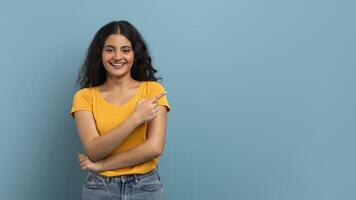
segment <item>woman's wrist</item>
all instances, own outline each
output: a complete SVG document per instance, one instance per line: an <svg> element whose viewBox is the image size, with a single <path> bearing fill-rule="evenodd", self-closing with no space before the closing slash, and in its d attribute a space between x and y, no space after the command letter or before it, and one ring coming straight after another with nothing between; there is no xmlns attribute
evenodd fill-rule
<svg viewBox="0 0 356 200"><path fill-rule="evenodd" d="M141 118L138 114L134 113L130 116L130 119L132 122L136 127L142 124L143 122Z"/></svg>
<svg viewBox="0 0 356 200"><path fill-rule="evenodd" d="M102 160L101 160L97 162L98 170L96 171L103 172L101 171L106 171L107 170L106 167L105 159L104 159Z"/></svg>

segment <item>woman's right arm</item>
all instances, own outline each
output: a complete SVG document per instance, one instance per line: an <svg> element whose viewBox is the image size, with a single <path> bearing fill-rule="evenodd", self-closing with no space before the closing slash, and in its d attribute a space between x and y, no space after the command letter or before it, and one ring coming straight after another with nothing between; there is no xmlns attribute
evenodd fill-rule
<svg viewBox="0 0 356 200"><path fill-rule="evenodd" d="M158 111L157 106L157 101L166 94L163 93L156 96L151 99L146 99L140 100L137 104L134 112L122 123L104 135L100 136L97 130L95 123L94 118L92 113L88 111L76 111L74 115L78 133L86 154L91 160L95 162L104 158L108 156L118 146L132 133L134 129L146 121L148 121L156 117Z"/></svg>
<svg viewBox="0 0 356 200"><path fill-rule="evenodd" d="M130 116L122 123L116 127L106 134L101 136L99 134L96 127L93 115L90 111L78 111L74 113L78 133L85 152L91 160L95 162L104 158L110 154L117 146L121 144L123 140L129 136L135 128L142 124L141 119L140 121L139 116L134 113Z"/></svg>

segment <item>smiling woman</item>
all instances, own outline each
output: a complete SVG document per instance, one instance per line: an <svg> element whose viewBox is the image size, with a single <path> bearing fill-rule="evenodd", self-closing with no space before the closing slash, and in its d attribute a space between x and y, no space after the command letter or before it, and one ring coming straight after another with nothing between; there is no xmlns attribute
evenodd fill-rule
<svg viewBox="0 0 356 200"><path fill-rule="evenodd" d="M99 29L89 47L86 59L81 70L78 80L82 87L74 96L71 114L75 120L80 140L85 150L85 154L77 154L81 169L89 171L84 183L82 193L84 200L93 199L153 199L157 200L164 199L163 187L157 169L157 165L164 148L166 131L166 116L170 109L164 87L158 82L155 76L157 71L153 68L147 47L138 31L128 21L113 21Z"/></svg>
<svg viewBox="0 0 356 200"><path fill-rule="evenodd" d="M120 77L130 72L132 66L134 61L134 54L132 50L131 43L125 36L118 34L113 34L108 37L105 41L104 48L102 52L102 59L103 65L106 70L107 71L109 76L116 77Z"/></svg>

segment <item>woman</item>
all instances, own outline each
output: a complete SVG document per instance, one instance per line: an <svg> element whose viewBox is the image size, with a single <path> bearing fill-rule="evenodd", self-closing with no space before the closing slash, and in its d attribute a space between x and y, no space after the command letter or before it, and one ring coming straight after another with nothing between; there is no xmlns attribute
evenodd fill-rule
<svg viewBox="0 0 356 200"><path fill-rule="evenodd" d="M158 83L155 76L156 70L152 67L151 60L148 50L139 32L128 21L113 21L100 28L94 37L88 49L86 59L79 75L78 80L82 87L74 96L71 114L75 120L80 140L84 148L85 154L78 154L81 170L90 170L83 185L82 195L84 200L97 199L164 199L163 187L157 169L158 160L164 149L166 129L166 115L170 110L164 87Z"/></svg>

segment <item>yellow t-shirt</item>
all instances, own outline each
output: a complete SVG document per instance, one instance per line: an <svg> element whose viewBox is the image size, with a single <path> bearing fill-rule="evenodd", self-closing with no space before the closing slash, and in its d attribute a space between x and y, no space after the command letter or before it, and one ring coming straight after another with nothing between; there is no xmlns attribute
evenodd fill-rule
<svg viewBox="0 0 356 200"><path fill-rule="evenodd" d="M99 90L99 86L88 88L84 88L76 92L73 98L73 105L70 113L74 118L74 112L83 110L92 112L95 120L97 130L100 135L104 135L127 119L135 110L136 104L140 99L149 99L165 91L164 87L160 83L152 81L142 81L134 96L127 102L121 105L115 105L108 102L102 97ZM146 141L147 121L139 126L109 155L113 155L127 150L137 146ZM100 172L101 175L108 176L114 176L132 174L141 174L146 173L154 169L158 163L159 157L157 157L145 162L134 166L121 169ZM158 101L158 105L162 105L167 107L167 112L171 111L166 95Z"/></svg>

